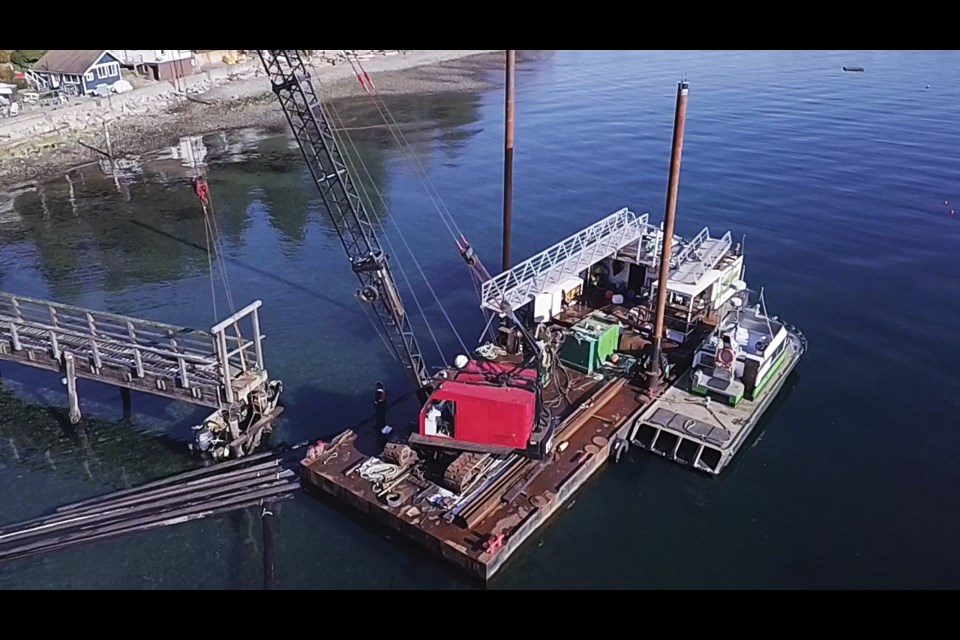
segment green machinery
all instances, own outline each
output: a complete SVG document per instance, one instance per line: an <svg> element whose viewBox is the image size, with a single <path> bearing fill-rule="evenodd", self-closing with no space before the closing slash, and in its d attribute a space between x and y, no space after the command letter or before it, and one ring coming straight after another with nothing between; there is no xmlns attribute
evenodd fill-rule
<svg viewBox="0 0 960 640"><path fill-rule="evenodd" d="M583 373L591 374L604 363L609 356L618 350L620 334L619 324L594 317L588 317L572 327L561 347L559 356L561 361L566 365Z"/></svg>

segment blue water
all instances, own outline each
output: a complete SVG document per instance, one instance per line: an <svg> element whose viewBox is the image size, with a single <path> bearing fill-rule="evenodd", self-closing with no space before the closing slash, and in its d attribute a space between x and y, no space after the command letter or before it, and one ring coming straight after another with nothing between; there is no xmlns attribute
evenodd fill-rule
<svg viewBox="0 0 960 640"><path fill-rule="evenodd" d="M954 333L960 310L960 276L955 266L960 240L960 181L960 53L954 52L521 52L517 80L514 260L522 259L622 206L662 217L677 80L685 75L690 83L677 230L691 236L703 226L745 237L748 282L765 288L769 308L804 329L812 347L750 444L720 478L708 478L636 450L601 474L493 585L502 588L946 588L958 586L960 553L951 536L960 526L956 509L960 348ZM237 305L262 298L269 371L285 381L287 411L275 437L286 443L333 433L369 414L371 382L380 378L398 395L407 383L352 297L353 279L291 139L261 130L206 135L210 181L227 261L227 276ZM120 192L94 168L73 172L74 208L65 177L20 195L0 211L0 289L192 326L214 323L202 218L179 161L153 158ZM64 502L189 466L181 451L198 413L189 407L136 395L134 423L121 423L115 390L81 384L91 439L86 449L62 432L63 393L56 376L5 365L0 410L0 522L31 517ZM248 514L175 527L9 564L0 573L1 587L136 588L260 588L259 522ZM492 271L500 263L503 91L497 90L390 99L389 104L444 202ZM277 581L283 588L470 587L458 575L322 504L302 496L279 507ZM412 165L382 129L357 129L353 138L390 210L377 212L449 358L458 345L404 247L407 242L465 342L474 343L483 326L470 280ZM369 105L362 100L336 103L349 127L375 124ZM419 324L422 348L436 364L438 348ZM217 315L229 307L218 282ZM841 71L852 63L866 67L864 74ZM487 75L499 83L496 57Z"/></svg>

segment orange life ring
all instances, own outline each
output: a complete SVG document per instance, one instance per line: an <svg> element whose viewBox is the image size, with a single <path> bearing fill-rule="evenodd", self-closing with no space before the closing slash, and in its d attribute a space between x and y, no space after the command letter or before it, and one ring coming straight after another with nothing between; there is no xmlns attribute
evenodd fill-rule
<svg viewBox="0 0 960 640"><path fill-rule="evenodd" d="M733 349L728 347L721 350L718 354L718 361L725 365L729 365L733 363L736 358L736 354Z"/></svg>

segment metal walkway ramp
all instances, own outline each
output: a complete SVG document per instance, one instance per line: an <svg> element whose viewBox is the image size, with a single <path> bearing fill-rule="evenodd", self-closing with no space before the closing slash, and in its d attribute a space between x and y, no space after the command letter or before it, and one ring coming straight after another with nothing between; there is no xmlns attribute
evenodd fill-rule
<svg viewBox="0 0 960 640"><path fill-rule="evenodd" d="M708 228L704 227L682 250L672 262L670 280L686 284L696 284L707 272L715 267L732 246L732 235L729 230L719 239L711 237Z"/></svg>
<svg viewBox="0 0 960 640"><path fill-rule="evenodd" d="M212 430L230 434L229 440L236 440L241 434L243 420L254 413L259 418L273 413L281 383L270 381L264 363L259 318L260 301L255 301L207 331L191 329L0 292L0 359L63 373L70 400L70 419L76 423L80 418L75 379L82 378L213 408L218 411L204 424L219 423L222 428Z"/></svg>
<svg viewBox="0 0 960 640"><path fill-rule="evenodd" d="M623 208L576 234L483 283L481 293L481 306L497 313L502 313L516 310L550 287L578 274L604 258L615 255L622 249L639 240L643 235L654 231L653 227L647 224L649 214L637 215L627 208Z"/></svg>

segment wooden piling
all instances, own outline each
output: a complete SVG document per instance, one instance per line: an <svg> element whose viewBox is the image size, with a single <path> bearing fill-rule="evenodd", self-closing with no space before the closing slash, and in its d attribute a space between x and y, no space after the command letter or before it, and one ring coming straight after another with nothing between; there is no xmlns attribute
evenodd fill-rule
<svg viewBox="0 0 960 640"><path fill-rule="evenodd" d="M123 419L126 420L130 419L132 414L131 405L131 398L130 389L125 387L119 387L122 405Z"/></svg>
<svg viewBox="0 0 960 640"><path fill-rule="evenodd" d="M275 565L275 525L274 521L275 517L274 510L278 507L272 503L268 503L263 506L261 514L263 537L263 568L264 590L273 590L275 585L274 573Z"/></svg>
<svg viewBox="0 0 960 640"><path fill-rule="evenodd" d="M65 375L64 382L67 388L69 403L69 419L72 424L78 424L81 418L76 382L77 381L75 363L74 357L72 353L66 352L64 355L64 367Z"/></svg>
<svg viewBox="0 0 960 640"><path fill-rule="evenodd" d="M118 179L116 163L114 157L112 149L107 121L103 120L103 127L108 156L111 168L112 176L116 187L119 192L120 189L120 184Z"/></svg>

